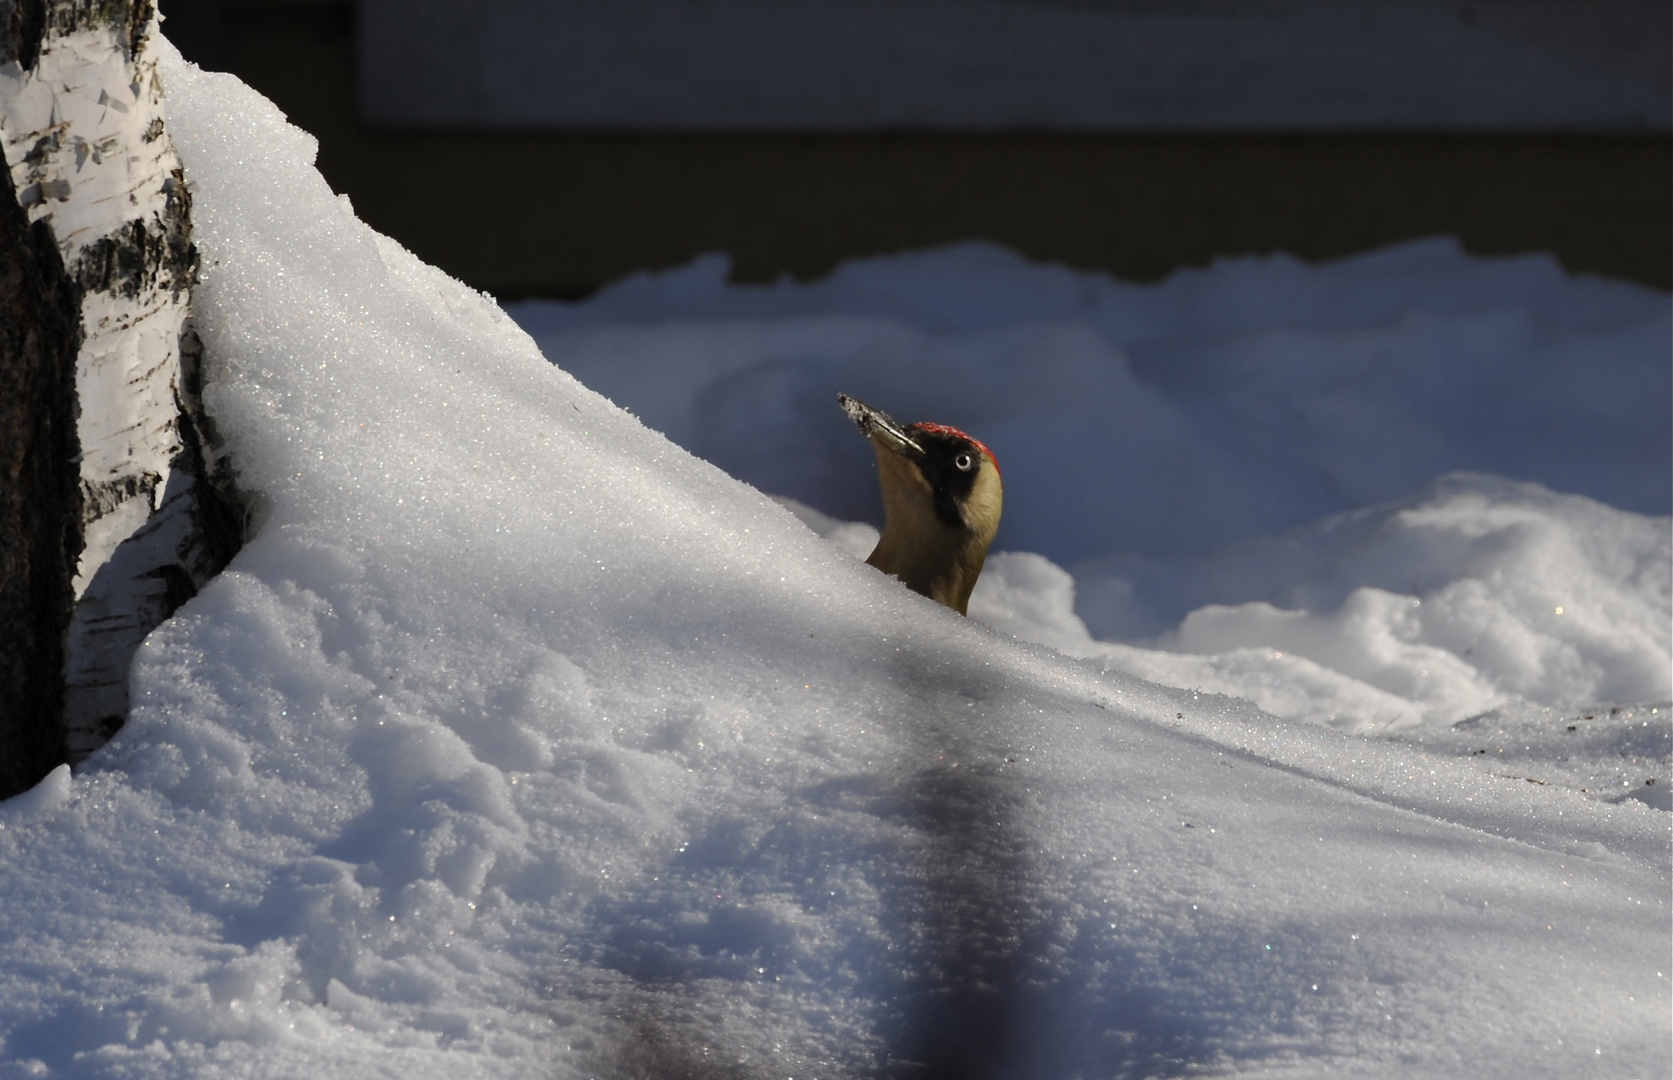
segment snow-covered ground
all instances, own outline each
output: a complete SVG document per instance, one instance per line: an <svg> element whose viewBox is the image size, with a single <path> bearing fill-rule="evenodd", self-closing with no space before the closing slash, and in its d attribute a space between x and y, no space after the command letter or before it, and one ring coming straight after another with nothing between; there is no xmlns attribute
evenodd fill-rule
<svg viewBox="0 0 1673 1080"><path fill-rule="evenodd" d="M245 86L170 59L163 67L206 269L196 308L211 364L205 396L258 507L259 532L229 568L140 649L129 726L83 769L0 806L0 1077L1042 1077L1277 1076L1666 1077L1670 1071L1667 547L1667 509L1666 297L1558 275L1545 261L1480 262L1431 244L1324 268L1248 261L1132 290L978 248L847 268L816 288L730 289L709 263L532 318L547 355L501 310L367 230L311 169L313 143ZM990 442L1007 471L1008 531L968 621L912 595L852 557L872 495L863 444L829 401L840 388L904 415L959 422ZM1270 280L1313 291L1334 329L1287 319ZM1352 345L1370 377L1342 385L1328 342ZM611 404L597 388L757 488L686 452ZM878 294L862 314L831 301L842 289ZM1502 287L1518 304L1466 302Z"/></svg>

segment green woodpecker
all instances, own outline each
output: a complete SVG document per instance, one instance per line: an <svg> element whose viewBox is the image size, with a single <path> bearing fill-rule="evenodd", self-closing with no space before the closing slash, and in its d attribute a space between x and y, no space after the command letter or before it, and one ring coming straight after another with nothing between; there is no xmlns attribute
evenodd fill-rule
<svg viewBox="0 0 1673 1080"><path fill-rule="evenodd" d="M1002 505L1002 482L996 459L983 443L954 428L927 422L902 427L886 414L854 398L838 394L839 404L872 444L877 459L885 513L885 528L867 563L901 580L911 589L965 615L970 596L999 523Z"/></svg>

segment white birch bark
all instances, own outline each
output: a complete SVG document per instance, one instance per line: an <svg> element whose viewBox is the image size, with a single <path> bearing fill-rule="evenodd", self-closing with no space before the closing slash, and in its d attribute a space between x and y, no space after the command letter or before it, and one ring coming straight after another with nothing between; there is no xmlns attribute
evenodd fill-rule
<svg viewBox="0 0 1673 1080"><path fill-rule="evenodd" d="M19 202L32 221L48 222L80 296L82 338L76 365L84 546L75 577L65 694L65 750L70 761L81 760L120 726L128 708L128 665L137 644L231 556L224 542L204 536L201 434L181 352L197 255L190 242L189 196L166 130L163 90L150 49L158 21L149 0L94 5L45 0L45 31L34 63L0 65L0 142Z"/></svg>

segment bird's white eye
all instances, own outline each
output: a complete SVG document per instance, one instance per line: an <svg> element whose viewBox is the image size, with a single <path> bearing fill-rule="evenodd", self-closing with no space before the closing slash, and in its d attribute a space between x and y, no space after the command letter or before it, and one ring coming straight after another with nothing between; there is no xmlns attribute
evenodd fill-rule
<svg viewBox="0 0 1673 1080"><path fill-rule="evenodd" d="M971 455L967 452L961 452L955 457L954 462L955 466L961 471L969 472L974 466L974 461Z"/></svg>

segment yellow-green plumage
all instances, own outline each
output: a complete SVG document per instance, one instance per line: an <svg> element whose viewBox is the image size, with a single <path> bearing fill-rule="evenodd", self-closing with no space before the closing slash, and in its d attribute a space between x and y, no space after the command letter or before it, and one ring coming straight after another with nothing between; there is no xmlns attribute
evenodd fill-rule
<svg viewBox="0 0 1673 1080"><path fill-rule="evenodd" d="M871 443L877 458L886 522L879 543L866 562L904 582L909 588L964 614L999 523L1003 498L1002 482L995 458L982 443L953 428L931 424L898 425L884 413L843 394L838 401Z"/></svg>

